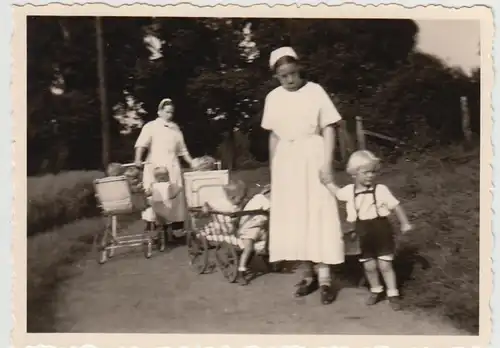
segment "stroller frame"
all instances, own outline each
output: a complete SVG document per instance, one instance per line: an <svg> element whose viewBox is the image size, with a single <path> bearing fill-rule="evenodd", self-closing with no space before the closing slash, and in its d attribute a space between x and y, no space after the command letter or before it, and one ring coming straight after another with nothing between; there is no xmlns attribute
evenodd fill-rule
<svg viewBox="0 0 500 348"><path fill-rule="evenodd" d="M219 269L224 277L228 282L233 283L237 280L239 263L243 247L241 241L236 235L239 228L239 220L245 216L251 217L259 215L264 215L268 216L270 212L263 210L249 210L232 213L228 213L217 211L211 211L204 213L201 207L189 208L191 219L189 228L187 232L187 236L188 256L193 270L199 274L203 274L208 273L215 268ZM226 225L228 233L210 235L202 234L202 228L197 227L197 220L201 220L204 216L219 224L225 224L224 217L228 217L236 220L237 222L233 224L232 228ZM249 260L249 264L254 257L258 257L264 264L266 273L276 271L275 267L269 262L268 243L269 233L266 240L255 243L255 249Z"/></svg>
<svg viewBox="0 0 500 348"><path fill-rule="evenodd" d="M153 230L158 234L159 248L161 252L165 250L165 235L155 227L151 229L146 229L141 233L123 235L119 236L119 227L118 220L120 216L130 215L148 206L147 200L144 193L133 193L126 177L122 176L107 177L94 180L95 196L99 207L105 220L105 227L100 240L96 237L96 241L100 264L106 263L108 259L113 257L116 249L143 246L144 256L148 259L152 256L153 242ZM123 167L129 167L135 164L124 164Z"/></svg>

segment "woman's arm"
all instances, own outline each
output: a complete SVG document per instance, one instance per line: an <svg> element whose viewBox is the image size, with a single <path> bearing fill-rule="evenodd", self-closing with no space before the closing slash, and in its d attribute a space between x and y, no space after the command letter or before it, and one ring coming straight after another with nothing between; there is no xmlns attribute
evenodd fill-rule
<svg viewBox="0 0 500 348"><path fill-rule="evenodd" d="M193 168L193 159L188 150L182 133L179 128L180 136L180 137L178 145L178 152L179 156L183 158L185 162L189 165L190 168Z"/></svg>
<svg viewBox="0 0 500 348"><path fill-rule="evenodd" d="M328 165L332 165L333 163L333 156L335 149L335 133L333 125L328 125L323 129L324 147L325 155L324 153L325 159L325 164Z"/></svg>
<svg viewBox="0 0 500 348"><path fill-rule="evenodd" d="M146 149L145 147L136 147L135 150L134 162L136 166L141 166L142 162L142 160L144 153Z"/></svg>
<svg viewBox="0 0 500 348"><path fill-rule="evenodd" d="M276 148L279 140L278 136L272 131L271 130L269 137L269 161L271 165L274 157Z"/></svg>
<svg viewBox="0 0 500 348"><path fill-rule="evenodd" d="M187 164L192 168L193 166L193 159L190 154L186 152L182 157Z"/></svg>
<svg viewBox="0 0 500 348"><path fill-rule="evenodd" d="M322 131L324 147L324 164L321 173L321 180L325 182L329 182L333 181L332 169L333 165L333 158L335 147L335 134L333 125L329 125L324 127Z"/></svg>
<svg viewBox="0 0 500 348"><path fill-rule="evenodd" d="M152 140L152 127L154 127L153 123L150 122L145 124L140 133L136 141L135 146L134 163L135 161L136 166L140 167L142 163L142 159L145 151L150 147Z"/></svg>

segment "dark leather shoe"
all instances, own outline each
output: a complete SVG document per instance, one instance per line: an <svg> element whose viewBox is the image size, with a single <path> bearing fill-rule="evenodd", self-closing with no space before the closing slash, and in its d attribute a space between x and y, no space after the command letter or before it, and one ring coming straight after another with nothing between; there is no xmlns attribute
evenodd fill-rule
<svg viewBox="0 0 500 348"><path fill-rule="evenodd" d="M236 281L239 285L244 286L248 285L249 281L248 280L248 271L238 271L238 275L237 276Z"/></svg>
<svg viewBox="0 0 500 348"><path fill-rule="evenodd" d="M337 294L337 291L331 286L326 285L322 285L320 288L321 298L321 302L323 305L327 305L332 303L336 298Z"/></svg>
<svg viewBox="0 0 500 348"><path fill-rule="evenodd" d="M296 286L298 287L295 293L295 297L301 297L306 296L313 292L317 290L319 286L318 282L319 281L315 278L311 280L304 279L299 282Z"/></svg>
<svg viewBox="0 0 500 348"><path fill-rule="evenodd" d="M378 293L371 293L366 302L367 305L369 306L374 305L380 302L384 297L384 293L382 292Z"/></svg>

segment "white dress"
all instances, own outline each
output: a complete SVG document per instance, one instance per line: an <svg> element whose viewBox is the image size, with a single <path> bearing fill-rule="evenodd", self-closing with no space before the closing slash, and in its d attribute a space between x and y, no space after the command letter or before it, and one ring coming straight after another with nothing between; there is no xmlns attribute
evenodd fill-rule
<svg viewBox="0 0 500 348"><path fill-rule="evenodd" d="M265 129L273 131L279 138L271 169L271 203L269 239L270 262L284 260L311 261L318 263L339 264L344 262L344 246L336 199L320 181L320 170L324 164L324 142L321 131L324 127L338 122L341 117L324 89L316 83L309 82L297 91L291 92L279 87L270 92L266 97L263 117L261 126Z"/></svg>
<svg viewBox="0 0 500 348"><path fill-rule="evenodd" d="M169 173L170 182L178 186L183 187L183 180L179 157L188 152L185 143L183 135L179 127L174 122L166 122L160 118L149 122L144 125L134 147L143 147L148 148L149 152L146 160L147 164L144 166L143 179L143 184L145 189L151 188L154 178L153 171L155 167L163 166L167 168ZM186 210L184 191L182 190L172 202L172 208L171 212L172 222L178 222L185 221L187 211Z"/></svg>

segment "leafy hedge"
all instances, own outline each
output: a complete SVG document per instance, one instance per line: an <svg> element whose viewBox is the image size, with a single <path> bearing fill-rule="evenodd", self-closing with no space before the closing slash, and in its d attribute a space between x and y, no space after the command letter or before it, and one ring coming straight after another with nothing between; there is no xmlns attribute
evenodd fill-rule
<svg viewBox="0 0 500 348"><path fill-rule="evenodd" d="M27 186L28 197L27 216L27 232L28 236L45 231L51 228L65 224L84 217L94 216L99 213L94 195L93 180L103 177L103 173L96 171L70 171L60 173L55 175L51 174L37 177L28 177Z"/></svg>

